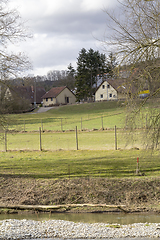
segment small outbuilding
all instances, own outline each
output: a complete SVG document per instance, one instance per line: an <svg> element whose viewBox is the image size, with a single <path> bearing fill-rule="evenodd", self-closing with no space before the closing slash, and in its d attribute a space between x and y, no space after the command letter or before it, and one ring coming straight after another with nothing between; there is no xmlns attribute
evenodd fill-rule
<svg viewBox="0 0 160 240"><path fill-rule="evenodd" d="M76 99L75 94L66 86L62 86L64 87L56 87L49 90L46 94L42 96L43 104L44 107L53 106L57 106L63 104L61 105L70 104L74 104L76 103Z"/></svg>

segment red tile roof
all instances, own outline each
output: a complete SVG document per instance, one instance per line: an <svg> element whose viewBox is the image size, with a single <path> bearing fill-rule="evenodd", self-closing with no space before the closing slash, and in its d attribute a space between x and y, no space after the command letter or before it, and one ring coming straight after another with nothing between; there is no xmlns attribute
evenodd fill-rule
<svg viewBox="0 0 160 240"><path fill-rule="evenodd" d="M13 96L15 97L24 98L28 100L33 104L34 102L34 94L35 88L32 86L12 86L14 87L10 87L10 90ZM42 98L41 98L45 93L46 92L44 88L42 87L36 87L36 103L40 104L42 102Z"/></svg>
<svg viewBox="0 0 160 240"><path fill-rule="evenodd" d="M43 99L47 98L51 98L51 97L55 98L56 97L66 88L68 87L64 86L62 87L57 87L50 89L47 93L42 96Z"/></svg>

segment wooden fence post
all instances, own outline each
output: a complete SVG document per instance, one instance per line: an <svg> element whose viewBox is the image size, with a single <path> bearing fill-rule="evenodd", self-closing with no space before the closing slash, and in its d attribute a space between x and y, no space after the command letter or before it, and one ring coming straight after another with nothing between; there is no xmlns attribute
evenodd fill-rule
<svg viewBox="0 0 160 240"><path fill-rule="evenodd" d="M77 129L77 125L76 128L76 141L77 151L78 149L78 136Z"/></svg>
<svg viewBox="0 0 160 240"><path fill-rule="evenodd" d="M103 115L101 118L102 126L102 130L104 130L103 125Z"/></svg>
<svg viewBox="0 0 160 240"><path fill-rule="evenodd" d="M39 127L39 131L40 141L40 151L42 151L42 145L41 132L41 127Z"/></svg>
<svg viewBox="0 0 160 240"><path fill-rule="evenodd" d="M4 138L5 142L5 152L7 152L7 130L5 130Z"/></svg>
<svg viewBox="0 0 160 240"><path fill-rule="evenodd" d="M115 127L115 150L117 150L117 133L116 124Z"/></svg>

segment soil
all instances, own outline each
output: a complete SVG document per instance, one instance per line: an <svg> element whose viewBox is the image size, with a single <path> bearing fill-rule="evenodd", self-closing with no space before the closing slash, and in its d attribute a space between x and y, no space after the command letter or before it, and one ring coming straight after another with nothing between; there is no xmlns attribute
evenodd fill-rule
<svg viewBox="0 0 160 240"><path fill-rule="evenodd" d="M19 177L6 176L4 177L0 177L0 205L45 205L74 204L83 204L85 203L115 205L125 205L124 209L129 212L156 212L160 213L160 178L154 178L138 177L135 179L125 179L91 178L63 179L38 179ZM111 209L101 208L77 208L79 207L68 210L71 212L90 212L111 211ZM13 210L0 209L1 213L5 211L8 213L13 212ZM112 209L112 211L117 211L117 209Z"/></svg>

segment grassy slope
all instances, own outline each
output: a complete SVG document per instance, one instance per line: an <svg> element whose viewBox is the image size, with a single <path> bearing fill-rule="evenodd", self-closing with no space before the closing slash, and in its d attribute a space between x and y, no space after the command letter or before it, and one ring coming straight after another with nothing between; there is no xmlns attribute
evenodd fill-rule
<svg viewBox="0 0 160 240"><path fill-rule="evenodd" d="M68 130L75 129L75 126L78 126L79 129L81 129L81 119L82 121L82 128L92 129L97 127L98 129L102 127L102 117L103 115L104 127L113 128L117 123L119 127L123 127L124 125L125 108L123 106L121 102L100 102L96 103L91 103L75 105L61 106L44 113L36 114L20 114L9 116L9 120L11 116L10 128L15 128L19 127L19 129L24 130L24 119L25 121L25 131L34 131L41 127L41 123L43 123L43 130L61 130L61 125L63 125L63 130ZM21 124L21 126L17 126L17 124Z"/></svg>
<svg viewBox="0 0 160 240"><path fill-rule="evenodd" d="M137 166L137 156L140 160L140 171L147 176L152 177L159 176L160 170L159 151L156 151L153 153L140 150L129 150L107 151L97 151L93 150L91 151L66 151L44 152L14 152L0 153L0 175L3 176L31 177L36 178L53 178L84 177L88 176L93 177L135 177L136 168Z"/></svg>
<svg viewBox="0 0 160 240"><path fill-rule="evenodd" d="M137 157L140 157L143 171L149 176L159 173L159 157L156 151L153 156L147 152L143 151L126 150L122 151L105 151L108 149L114 149L114 131L94 131L92 132L81 132L78 134L79 140L79 149L86 149L86 151L73 151L76 149L75 132L57 133L44 133L42 136L42 148L48 150L64 149L68 151L43 152L21 153L22 152L8 153L0 153L0 160L1 174L5 173L6 174L28 174L32 176L41 176L43 170L44 176L55 177L62 177L68 175L68 171L69 171L72 176L78 177L83 175L120 177L125 176L129 177L134 175L136 166L135 162ZM51 116L55 118L67 118L74 122L82 116L85 118L96 118L99 116L108 116L108 127L115 121L117 125L119 122L124 120L124 116L125 108L121 102L101 102L99 103L93 103L67 106L63 106L58 108L53 109L46 113L40 115L38 114L25 114L9 116L15 120L34 119L36 123L38 117L48 120ZM37 132L29 133L15 134L8 136L8 144L10 150L22 149L33 150L39 150L39 136ZM122 130L120 134L118 131L118 147L122 148L125 146L126 140L122 135L124 135ZM140 142L136 139L135 143L139 146ZM4 143L2 143L1 150L4 150ZM136 134L142 143L142 141L139 137L140 134ZM68 170L68 166L71 166L72 169ZM120 119L116 117L121 115ZM119 115L115 114L122 113Z"/></svg>
<svg viewBox="0 0 160 240"><path fill-rule="evenodd" d="M160 171L159 150L152 152L141 150L119 150L115 151L111 150L95 150L108 138L113 143L112 137L105 136L106 132L90 132L82 138L83 144L91 143L94 150L64 151L24 151L0 152L0 191L2 194L0 200L0 204L44 204L89 203L126 204L129 208L133 206L140 206L144 209L148 206L151 211L154 204L158 210L159 194L159 177ZM124 126L125 112L125 108L117 105L117 102L106 102L102 103L86 104L75 106L64 106L52 110L43 114L24 114L11 116L15 121L22 121L22 130L24 118L26 123L26 130L34 130L39 128L42 119L45 127L49 129L52 125L52 130L60 129L59 122L61 118L67 118L68 128L74 127L79 124L80 129L80 118L86 119L84 128L92 128L96 125L99 130L101 123L101 116L106 116L107 121L104 123L104 127L111 128L115 125ZM20 134L18 139L18 134L12 135L13 141L9 140L9 144L15 149L15 143L24 144L26 150L28 146L32 149L36 141L38 134L32 132L33 141L27 137L27 133ZM57 138L50 133L44 133L43 140L44 145L44 139L52 145L57 143L60 138L63 138L61 133L55 133ZM140 160L140 171L146 175L138 178L135 174L137 163L137 156ZM63 140L65 146L69 143L69 137ZM65 136L69 136L74 133L67 132ZM72 140L71 145L73 146L76 142ZM97 119L91 123L89 119ZM98 139L100 145L96 144ZM79 136L81 139L83 133ZM53 125L53 118L55 121Z"/></svg>
<svg viewBox="0 0 160 240"><path fill-rule="evenodd" d="M115 134L113 130L107 130L103 131L78 131L78 150L111 150L115 149ZM76 141L76 136L75 131L71 131L67 132L45 132L41 134L42 144L42 150L49 150L53 151L58 150L77 150ZM7 133L7 150L40 150L40 138L38 132L21 132L19 133ZM123 130L117 129L117 145L118 149L129 149L137 147L143 149L143 143L142 139L143 135L137 133L137 139L133 142L129 137ZM4 139L1 139L0 150L4 152L5 146Z"/></svg>
<svg viewBox="0 0 160 240"><path fill-rule="evenodd" d="M159 187L160 185L160 177L159 179L160 170L159 151L152 152L152 154L147 151L129 150L123 151L66 151L44 152L14 152L0 153L0 190L1 194L0 201L0 205L9 204L46 205L50 205L74 203L113 204L118 205L122 204L126 205L125 209L129 211L160 211L159 203L160 197ZM70 210L78 212L84 211L106 211L106 208L75 208ZM146 176L135 176L137 155L140 160L140 170Z"/></svg>

